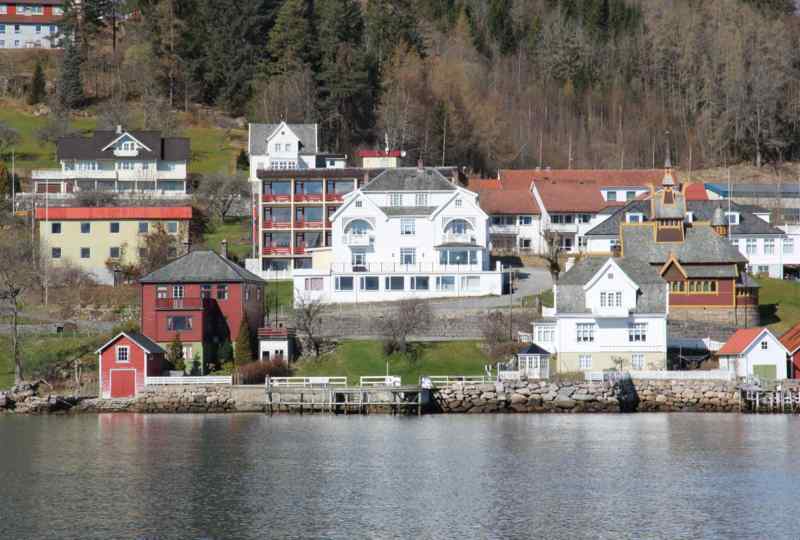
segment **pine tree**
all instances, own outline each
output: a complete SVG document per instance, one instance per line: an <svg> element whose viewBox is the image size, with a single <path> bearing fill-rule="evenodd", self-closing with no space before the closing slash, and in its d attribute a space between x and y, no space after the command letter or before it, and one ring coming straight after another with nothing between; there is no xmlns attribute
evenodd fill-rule
<svg viewBox="0 0 800 540"><path fill-rule="evenodd" d="M400 43L405 43L418 54L423 54L424 48L414 11L409 0L368 0L364 18L366 29L366 50L378 69L382 72L384 65Z"/></svg>
<svg viewBox="0 0 800 540"><path fill-rule="evenodd" d="M272 76L286 73L293 63L299 62L314 66L317 59L312 20L311 2L307 0L286 0L277 13L274 24L268 36L267 45L268 64L265 71Z"/></svg>
<svg viewBox="0 0 800 540"><path fill-rule="evenodd" d="M247 151L246 152L243 148L238 155L236 162L236 166L237 170L249 171L249 159Z"/></svg>
<svg viewBox="0 0 800 540"><path fill-rule="evenodd" d="M252 362L253 356L252 337L246 315L240 324L239 333L236 340L234 352L235 365L240 366Z"/></svg>
<svg viewBox="0 0 800 540"><path fill-rule="evenodd" d="M65 36L64 52L58 84L58 96L60 104L67 109L71 109L76 108L82 105L85 99L81 77L81 61L80 54L72 38Z"/></svg>
<svg viewBox="0 0 800 540"><path fill-rule="evenodd" d="M516 51L516 41L514 25L511 14L512 4L512 0L491 0L489 7L488 22L488 28L490 33L498 45L501 55L507 55Z"/></svg>
<svg viewBox="0 0 800 540"><path fill-rule="evenodd" d="M29 105L34 105L42 102L45 98L46 86L45 76L40 62L37 62L35 68L31 84L31 89L28 98Z"/></svg>

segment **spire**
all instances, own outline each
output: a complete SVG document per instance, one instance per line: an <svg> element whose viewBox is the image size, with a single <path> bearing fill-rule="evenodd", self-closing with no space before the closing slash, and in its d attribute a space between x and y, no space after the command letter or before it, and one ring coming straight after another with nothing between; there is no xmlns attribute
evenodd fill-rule
<svg viewBox="0 0 800 540"><path fill-rule="evenodd" d="M666 155L665 159L664 168L669 170L672 169L671 154L671 149L669 137L670 133L668 130L665 132L667 141L666 150Z"/></svg>
<svg viewBox="0 0 800 540"><path fill-rule="evenodd" d="M672 170L671 151L669 137L669 132L668 130L665 132L667 141L665 162L664 165L664 175L662 181L662 186L667 187L673 187L676 185L675 181L673 177Z"/></svg>

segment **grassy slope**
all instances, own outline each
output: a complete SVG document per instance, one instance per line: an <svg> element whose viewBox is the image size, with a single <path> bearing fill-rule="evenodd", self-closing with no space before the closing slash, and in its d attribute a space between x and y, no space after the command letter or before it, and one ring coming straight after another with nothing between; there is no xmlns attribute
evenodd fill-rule
<svg viewBox="0 0 800 540"><path fill-rule="evenodd" d="M769 326L779 336L800 321L800 283L796 282L765 278L757 278L761 286L760 295L760 300L763 322Z"/></svg>
<svg viewBox="0 0 800 540"><path fill-rule="evenodd" d="M250 220L247 218L232 218L221 224L211 225L212 229L206 232L203 236L203 241L201 245L206 247L215 251L219 251L221 240L226 239L228 243L228 249L229 253L243 260L250 257L251 247L249 234Z"/></svg>
<svg viewBox="0 0 800 540"><path fill-rule="evenodd" d="M389 374L401 376L404 384L416 384L421 375L481 375L488 360L475 341L449 342L414 344L418 358L413 362L401 355L392 355L389 359ZM295 376L347 376L351 384L357 384L360 376L380 376L386 373L386 357L383 353L381 343L377 341L346 341L340 343L336 351L318 360L308 360L296 364Z"/></svg>

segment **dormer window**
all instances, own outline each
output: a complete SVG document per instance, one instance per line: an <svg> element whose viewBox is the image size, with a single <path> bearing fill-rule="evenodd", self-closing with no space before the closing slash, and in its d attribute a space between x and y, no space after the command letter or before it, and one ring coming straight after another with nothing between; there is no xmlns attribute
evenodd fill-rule
<svg viewBox="0 0 800 540"><path fill-rule="evenodd" d="M606 200L610 202L616 202L617 200L617 192L615 191L608 191L607 194Z"/></svg>
<svg viewBox="0 0 800 540"><path fill-rule="evenodd" d="M402 206L403 200L402 194L400 193L390 193L389 196L389 206L394 207L398 207Z"/></svg>
<svg viewBox="0 0 800 540"><path fill-rule="evenodd" d="M630 213L626 213L626 222L629 223L641 223L644 221L644 217L642 213L634 213L628 212Z"/></svg>
<svg viewBox="0 0 800 540"><path fill-rule="evenodd" d="M622 308L622 291L617 291L605 292L605 291L600 293L600 308Z"/></svg>
<svg viewBox="0 0 800 540"><path fill-rule="evenodd" d="M415 196L415 206L419 207L423 207L427 206L428 202L428 194L426 193L416 193Z"/></svg>
<svg viewBox="0 0 800 540"><path fill-rule="evenodd" d="M730 225L738 225L740 220L740 216L738 212L726 212L725 215L729 226Z"/></svg>
<svg viewBox="0 0 800 540"><path fill-rule="evenodd" d="M285 146L285 150L286 152L290 152L292 148L292 144L291 143L287 143L283 146Z"/></svg>

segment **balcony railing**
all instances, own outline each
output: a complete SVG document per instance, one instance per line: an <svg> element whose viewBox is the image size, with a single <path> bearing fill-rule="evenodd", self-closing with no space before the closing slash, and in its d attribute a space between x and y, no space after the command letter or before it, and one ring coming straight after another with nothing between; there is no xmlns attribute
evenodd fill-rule
<svg viewBox="0 0 800 540"><path fill-rule="evenodd" d="M295 221L295 228L324 228L325 225L323 221Z"/></svg>
<svg viewBox="0 0 800 540"><path fill-rule="evenodd" d="M262 255L290 255L292 252L292 248L288 246L265 246L262 251Z"/></svg>
<svg viewBox="0 0 800 540"><path fill-rule="evenodd" d="M496 225L492 224L494 225L490 225L490 233L495 234L506 234L515 235L519 234L519 227L515 225Z"/></svg>
<svg viewBox="0 0 800 540"><path fill-rule="evenodd" d="M477 245L476 237L475 234L469 233L444 233L442 236L442 243L446 244L450 243L467 244L473 244Z"/></svg>
<svg viewBox="0 0 800 540"><path fill-rule="evenodd" d="M329 202L339 202L343 201L344 194L342 193L329 193L325 195L325 200Z"/></svg>
<svg viewBox="0 0 800 540"><path fill-rule="evenodd" d="M323 202L323 197L322 193L313 193L311 194L294 194L294 201L299 202Z"/></svg>
<svg viewBox="0 0 800 540"><path fill-rule="evenodd" d="M287 222L278 222L270 220L263 221L263 228L268 229L291 229L292 225L291 221Z"/></svg>
<svg viewBox="0 0 800 540"><path fill-rule="evenodd" d="M291 195L287 194L265 194L261 196L263 202L271 202L280 203L291 202Z"/></svg>
<svg viewBox="0 0 800 540"><path fill-rule="evenodd" d="M331 264L331 271L335 273L374 273L378 274L395 273L447 273L460 274L474 272L483 272L484 270L481 264L449 264L427 263L406 264L390 262L383 263L367 263L363 264L337 263Z"/></svg>
<svg viewBox="0 0 800 540"><path fill-rule="evenodd" d="M373 243L374 239L374 235L370 234L344 234L342 238L343 240L343 244L347 246L368 246Z"/></svg>
<svg viewBox="0 0 800 540"><path fill-rule="evenodd" d="M204 300L203 298L196 297L192 298L156 298L156 309L161 310L195 310L203 308Z"/></svg>

